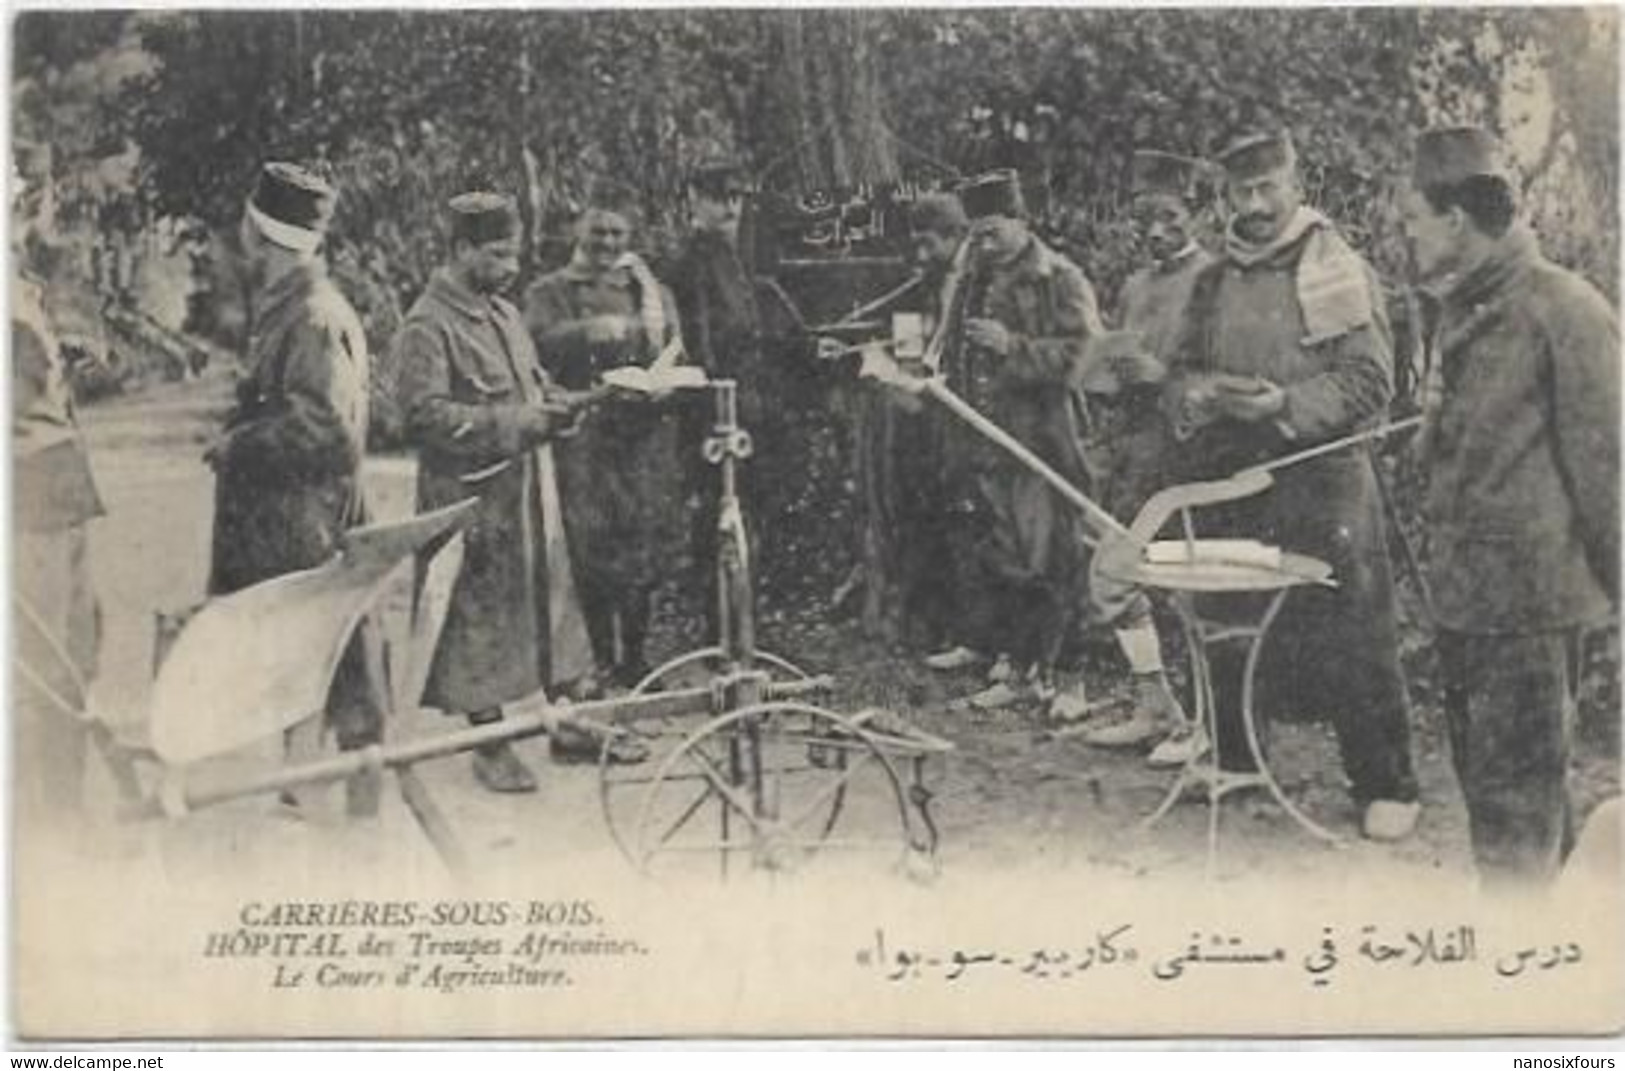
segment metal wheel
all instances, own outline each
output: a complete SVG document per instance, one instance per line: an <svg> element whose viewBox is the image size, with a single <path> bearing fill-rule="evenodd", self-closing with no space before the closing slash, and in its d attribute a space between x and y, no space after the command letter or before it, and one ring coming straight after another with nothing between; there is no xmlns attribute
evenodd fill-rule
<svg viewBox="0 0 1625 1071"><path fill-rule="evenodd" d="M639 870L651 876L716 873L725 877L736 867L777 874L796 871L820 855L837 852L879 852L903 860L910 848L906 790L891 759L874 736L850 719L820 707L796 702L768 702L725 713L699 726L659 761L636 796L635 816L619 838L628 857ZM836 838L836 828L849 813L862 834Z"/></svg>
<svg viewBox="0 0 1625 1071"><path fill-rule="evenodd" d="M619 735L606 741L600 754L599 775L600 803L611 838L624 856L637 865L627 836L636 821L642 794L667 756L697 730L716 716L709 700L696 702L691 712L644 718L618 725ZM726 669L720 647L711 646L691 651L670 660L646 675L630 692L639 697L707 685ZM756 651L755 667L767 673L770 681L806 681L811 676L789 660L766 651ZM617 766L613 761L617 743L637 747L650 755L647 761L635 766Z"/></svg>

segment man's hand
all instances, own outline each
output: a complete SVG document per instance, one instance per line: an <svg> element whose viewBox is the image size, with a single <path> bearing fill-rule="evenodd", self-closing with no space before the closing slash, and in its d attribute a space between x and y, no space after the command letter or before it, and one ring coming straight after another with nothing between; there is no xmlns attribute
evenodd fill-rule
<svg viewBox="0 0 1625 1071"><path fill-rule="evenodd" d="M1285 408L1286 397L1282 388L1274 383L1266 380L1257 380L1257 390L1218 389L1214 394L1211 403L1213 409L1222 415L1241 422L1255 423L1280 417Z"/></svg>
<svg viewBox="0 0 1625 1071"><path fill-rule="evenodd" d="M970 318L965 323L965 337L970 344L1001 357L1008 355L1012 346L1013 337L1010 331L999 321L988 318Z"/></svg>
<svg viewBox="0 0 1625 1071"><path fill-rule="evenodd" d="M631 323L627 317L615 315L600 315L587 319L583 329L587 342L598 344L620 342L627 338L631 331Z"/></svg>
<svg viewBox="0 0 1625 1071"><path fill-rule="evenodd" d="M825 336L817 336L816 341L816 348L815 355L818 360L825 361L834 360L842 356L849 351L849 347L836 338Z"/></svg>

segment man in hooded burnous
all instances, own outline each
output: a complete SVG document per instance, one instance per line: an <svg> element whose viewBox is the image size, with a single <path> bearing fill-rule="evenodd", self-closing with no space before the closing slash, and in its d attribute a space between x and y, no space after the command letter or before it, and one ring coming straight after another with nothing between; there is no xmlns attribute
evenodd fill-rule
<svg viewBox="0 0 1625 1071"><path fill-rule="evenodd" d="M1180 452L1192 478L1218 477L1380 424L1392 393L1392 342L1374 273L1326 217L1302 203L1294 146L1284 132L1263 129L1240 136L1221 156L1232 214L1221 259L1197 275L1177 348L1183 363L1169 393L1177 430L1189 438ZM1263 710L1331 720L1366 836L1389 841L1410 835L1420 811L1412 758L1409 704L1400 668L1393 582L1387 551L1387 522L1369 450L1353 446L1280 469L1270 492L1226 507L1196 512L1206 530L1253 538L1329 563L1337 586L1299 590L1289 598L1264 647L1261 673ZM1229 650L1214 660L1219 704L1218 759L1226 769L1246 770L1252 762L1239 722L1241 659Z"/></svg>
<svg viewBox="0 0 1625 1071"><path fill-rule="evenodd" d="M1607 619L1619 599L1619 335L1617 319L1605 298L1581 277L1544 259L1532 234L1517 222L1517 189L1493 135L1475 127L1424 132L1419 140L1405 207L1406 226L1420 280L1440 301L1438 382L1429 399L1425 445L1429 468L1430 582L1452 756L1467 806L1474 859L1484 885L1498 892L1540 887L1554 878L1572 839L1567 780L1581 629Z"/></svg>
<svg viewBox="0 0 1625 1071"><path fill-rule="evenodd" d="M220 443L209 452L217 477L210 594L224 595L280 575L321 565L340 549L343 533L368 518L359 474L368 428L370 353L357 315L329 277L320 251L336 200L335 190L322 178L293 164L266 164L247 203L240 235L250 286L249 343L237 400ZM380 741L387 698L379 636L373 621L363 619L337 668L325 717L340 750L355 750ZM376 772L357 775L348 785L351 814L374 814L379 801ZM308 729L290 731L290 750L307 752Z"/></svg>
<svg viewBox="0 0 1625 1071"><path fill-rule="evenodd" d="M556 445L564 516L585 616L597 662L617 686L632 688L649 671L645 647L655 589L677 566L682 535L683 470L678 450L677 419L669 398L620 392L602 403L576 434ZM612 190L598 192L576 221L574 251L568 265L537 280L526 293L525 317L545 367L564 388L583 392L601 383L603 374L619 368L677 364L680 360L679 324L672 295L631 247L635 214L629 198Z"/></svg>
<svg viewBox="0 0 1625 1071"><path fill-rule="evenodd" d="M503 704L592 677L596 669L576 595L553 463L552 443L575 427L583 398L561 393L543 368L518 309L502 296L519 275L520 223L516 203L505 194L475 190L449 202L450 256L409 312L395 341L406 432L419 451L419 508L430 510L474 497L479 503L465 531L463 556L428 676L423 703L479 726L503 720ZM478 783L494 793L535 792L534 776L509 743L477 749L472 766ZM588 742L551 740L554 752L583 750Z"/></svg>

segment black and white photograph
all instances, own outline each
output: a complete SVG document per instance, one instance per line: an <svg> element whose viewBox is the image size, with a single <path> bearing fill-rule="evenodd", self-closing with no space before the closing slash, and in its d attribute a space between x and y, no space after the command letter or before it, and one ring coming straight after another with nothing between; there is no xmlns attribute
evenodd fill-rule
<svg viewBox="0 0 1625 1071"><path fill-rule="evenodd" d="M597 7L10 8L10 1036L21 1041L824 1039L1617 1036L1625 1027L1625 829L1621 811L1619 7Z"/></svg>

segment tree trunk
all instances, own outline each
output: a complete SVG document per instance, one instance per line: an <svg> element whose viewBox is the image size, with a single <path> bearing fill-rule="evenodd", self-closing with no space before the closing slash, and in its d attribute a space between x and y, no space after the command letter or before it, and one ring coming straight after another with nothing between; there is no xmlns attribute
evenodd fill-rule
<svg viewBox="0 0 1625 1071"><path fill-rule="evenodd" d="M803 11L785 9L779 22L780 46L774 113L782 117L782 134L762 172L763 184L782 193L845 190L897 182L901 177L895 143L886 120L878 54L874 47L876 14L859 10ZM853 536L861 585L842 584L843 593L859 595L861 623L867 635L892 639L897 614L896 597L895 481L892 477L893 416L889 405L862 383L837 387L851 396L831 401L846 416L847 456L852 477L859 490L859 529ZM821 307L852 307L864 296L855 288L872 284L873 273L843 272L838 262L815 282L842 293L813 295Z"/></svg>

